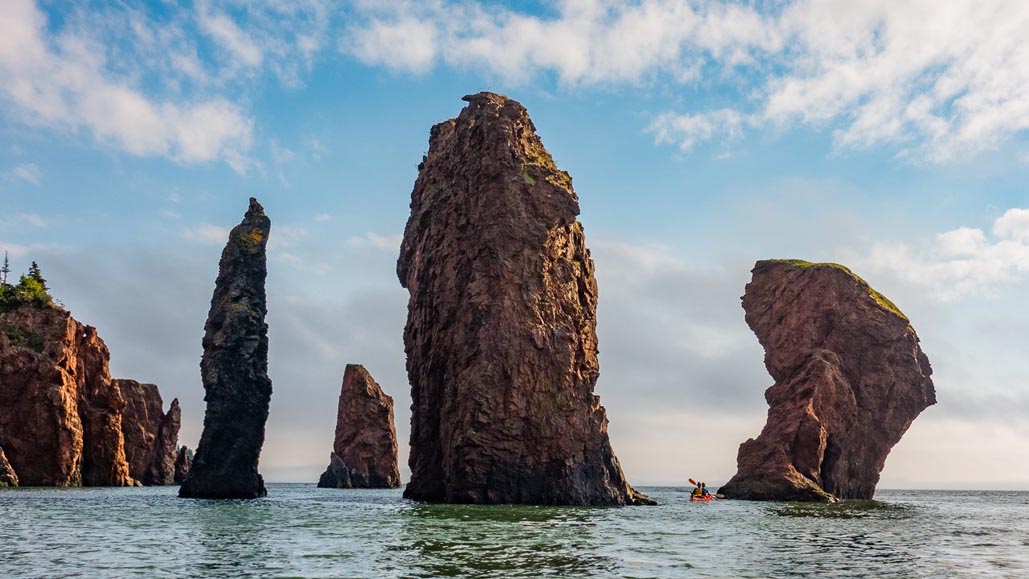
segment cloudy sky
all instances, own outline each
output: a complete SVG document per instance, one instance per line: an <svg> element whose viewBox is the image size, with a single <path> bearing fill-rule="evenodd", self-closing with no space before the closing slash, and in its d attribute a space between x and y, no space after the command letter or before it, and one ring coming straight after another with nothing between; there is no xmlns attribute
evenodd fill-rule
<svg viewBox="0 0 1029 579"><path fill-rule="evenodd" d="M183 442L195 446L201 426L200 342L221 248L252 194L261 200L273 221L268 281L274 394L262 469L272 481L314 481L327 462L343 366L362 362L395 399L402 460L406 464L409 404L402 340L407 295L396 280L395 263L416 171L432 124L457 115L463 95L484 90L503 92L525 104L558 164L573 176L600 283L601 396L609 412L614 450L636 484L679 484L689 476L724 482L735 470L736 447L764 423L763 391L771 382L738 303L754 260L779 256L845 262L908 313L933 364L940 403L923 414L889 457L881 486L1029 488L1029 42L1029 5L1022 0L736 2L692 0L521 2L264 0L116 2L5 0L0 16L0 242L18 271L37 259L57 296L79 319L96 327L111 349L114 375L159 383L166 400L179 396L184 410Z"/></svg>

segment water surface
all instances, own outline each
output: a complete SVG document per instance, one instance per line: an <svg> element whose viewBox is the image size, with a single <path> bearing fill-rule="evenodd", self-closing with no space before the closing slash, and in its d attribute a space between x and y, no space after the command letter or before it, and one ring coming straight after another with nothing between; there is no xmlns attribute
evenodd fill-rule
<svg viewBox="0 0 1029 579"><path fill-rule="evenodd" d="M800 505L730 501L691 503L685 489L657 488L642 489L662 504L656 507L600 508L424 505L403 500L400 491L354 491L319 489L307 484L271 484L268 498L251 501L216 501L177 499L177 488L0 489L0 577L324 577L381 578L477 577L634 578L748 577L1029 577L1029 492L879 491L876 500L832 505Z"/></svg>

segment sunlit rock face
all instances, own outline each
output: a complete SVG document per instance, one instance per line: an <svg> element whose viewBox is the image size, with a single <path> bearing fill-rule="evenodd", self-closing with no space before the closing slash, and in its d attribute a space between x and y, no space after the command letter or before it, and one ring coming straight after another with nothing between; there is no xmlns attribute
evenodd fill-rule
<svg viewBox="0 0 1029 579"><path fill-rule="evenodd" d="M178 399L173 400L167 412L163 412L163 403L158 386L125 379L114 379L126 402L122 418L122 431L124 436L126 457L132 477L144 485L169 485L174 483L174 465L176 457L178 436L181 420L181 412Z"/></svg>
<svg viewBox="0 0 1029 579"><path fill-rule="evenodd" d="M493 92L464 97L468 104L457 117L432 127L428 153L419 167L398 265L399 279L410 295L405 336L408 375L412 390L411 479L404 496L419 500L464 503L498 503L620 505L652 502L629 486L609 443L605 411L593 391L599 374L596 331L597 284L569 174L559 170L541 142L523 105Z"/></svg>
<svg viewBox="0 0 1029 579"><path fill-rule="evenodd" d="M201 371L207 406L201 439L188 474L180 487L180 496L199 498L256 498L268 494L258 468L272 392L272 384L267 372L268 358L265 282L267 274L266 248L270 231L270 221L259 202L252 198L242 223L232 230L222 256L204 336Z"/></svg>
<svg viewBox="0 0 1029 579"><path fill-rule="evenodd" d="M848 269L837 264L814 264L798 260L770 260L758 262L742 299L747 321L765 350L765 365L775 382L764 394L769 407L767 423L758 437L744 442L739 449L737 474L718 491L731 498L759 500L828 501L839 499L871 499L889 452L923 410L936 402L930 364L907 317L891 302Z"/></svg>

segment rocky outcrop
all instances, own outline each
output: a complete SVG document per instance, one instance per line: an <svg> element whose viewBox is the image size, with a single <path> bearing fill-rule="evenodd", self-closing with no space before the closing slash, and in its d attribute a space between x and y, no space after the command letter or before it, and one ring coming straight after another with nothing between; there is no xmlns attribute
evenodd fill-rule
<svg viewBox="0 0 1029 579"><path fill-rule="evenodd" d="M13 468L8 461L2 448L0 448L0 487L15 487L19 485L18 478Z"/></svg>
<svg viewBox="0 0 1029 579"><path fill-rule="evenodd" d="M178 399L173 400L167 413L163 412L163 402L157 385L117 378L114 382L127 402L122 418L122 430L125 442L125 451L131 477L145 485L169 485L174 483L174 467L181 416Z"/></svg>
<svg viewBox="0 0 1029 579"><path fill-rule="evenodd" d="M207 404L202 435L189 473L180 489L180 496L199 498L255 498L267 495L258 467L260 452L263 445L273 384L267 374L268 352L265 283L267 273L266 248L270 231L270 221L259 202L252 198L242 223L231 231L220 261L219 270L205 331L201 371Z"/></svg>
<svg viewBox="0 0 1029 579"><path fill-rule="evenodd" d="M464 98L469 104L458 117L432 127L429 151L420 166L398 264L398 277L410 295L405 336L408 374L412 389L411 479L404 496L417 500L474 503L617 505L651 502L628 484L609 443L606 414L593 390L599 374L596 332L597 285L569 175L557 169L522 105L499 94L482 93Z"/></svg>
<svg viewBox="0 0 1029 579"><path fill-rule="evenodd" d="M193 453L188 447L183 446L177 451L174 463L174 484L182 484L185 480L191 468L192 463Z"/></svg>
<svg viewBox="0 0 1029 579"><path fill-rule="evenodd" d="M22 305L0 315L0 443L23 486L124 486L134 484L125 455L121 425L125 402L118 388L110 379L108 349L93 327L80 324L65 309L52 305Z"/></svg>
<svg viewBox="0 0 1029 579"><path fill-rule="evenodd" d="M318 486L324 488L395 488L400 486L400 479L397 455L398 446L395 429L392 398L386 395L364 367L356 364L348 364L345 369L339 400L333 450L330 454L330 464L320 478Z"/></svg>
<svg viewBox="0 0 1029 579"><path fill-rule="evenodd" d="M814 264L797 260L758 261L742 300L747 322L766 351L765 365L775 382L764 394L770 407L767 422L759 437L742 443L738 456L738 473L718 491L730 498L761 500L832 501L836 499L871 499L889 452L923 410L936 402L929 361L919 346L919 340L907 317L891 302L842 265Z"/></svg>

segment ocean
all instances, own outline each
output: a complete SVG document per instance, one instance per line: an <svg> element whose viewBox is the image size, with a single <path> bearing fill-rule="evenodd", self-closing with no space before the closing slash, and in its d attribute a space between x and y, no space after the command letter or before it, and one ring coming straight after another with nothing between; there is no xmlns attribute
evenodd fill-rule
<svg viewBox="0 0 1029 579"><path fill-rule="evenodd" d="M399 490L328 490L309 484L270 484L268 498L251 501L179 500L176 487L56 489L0 489L0 578L41 577L325 577L370 578L488 577L506 578L877 577L1029 577L1029 492L878 491L876 500L819 505L730 501L691 504L686 488L641 488L661 504L655 507L606 508L432 505L404 501Z"/></svg>

